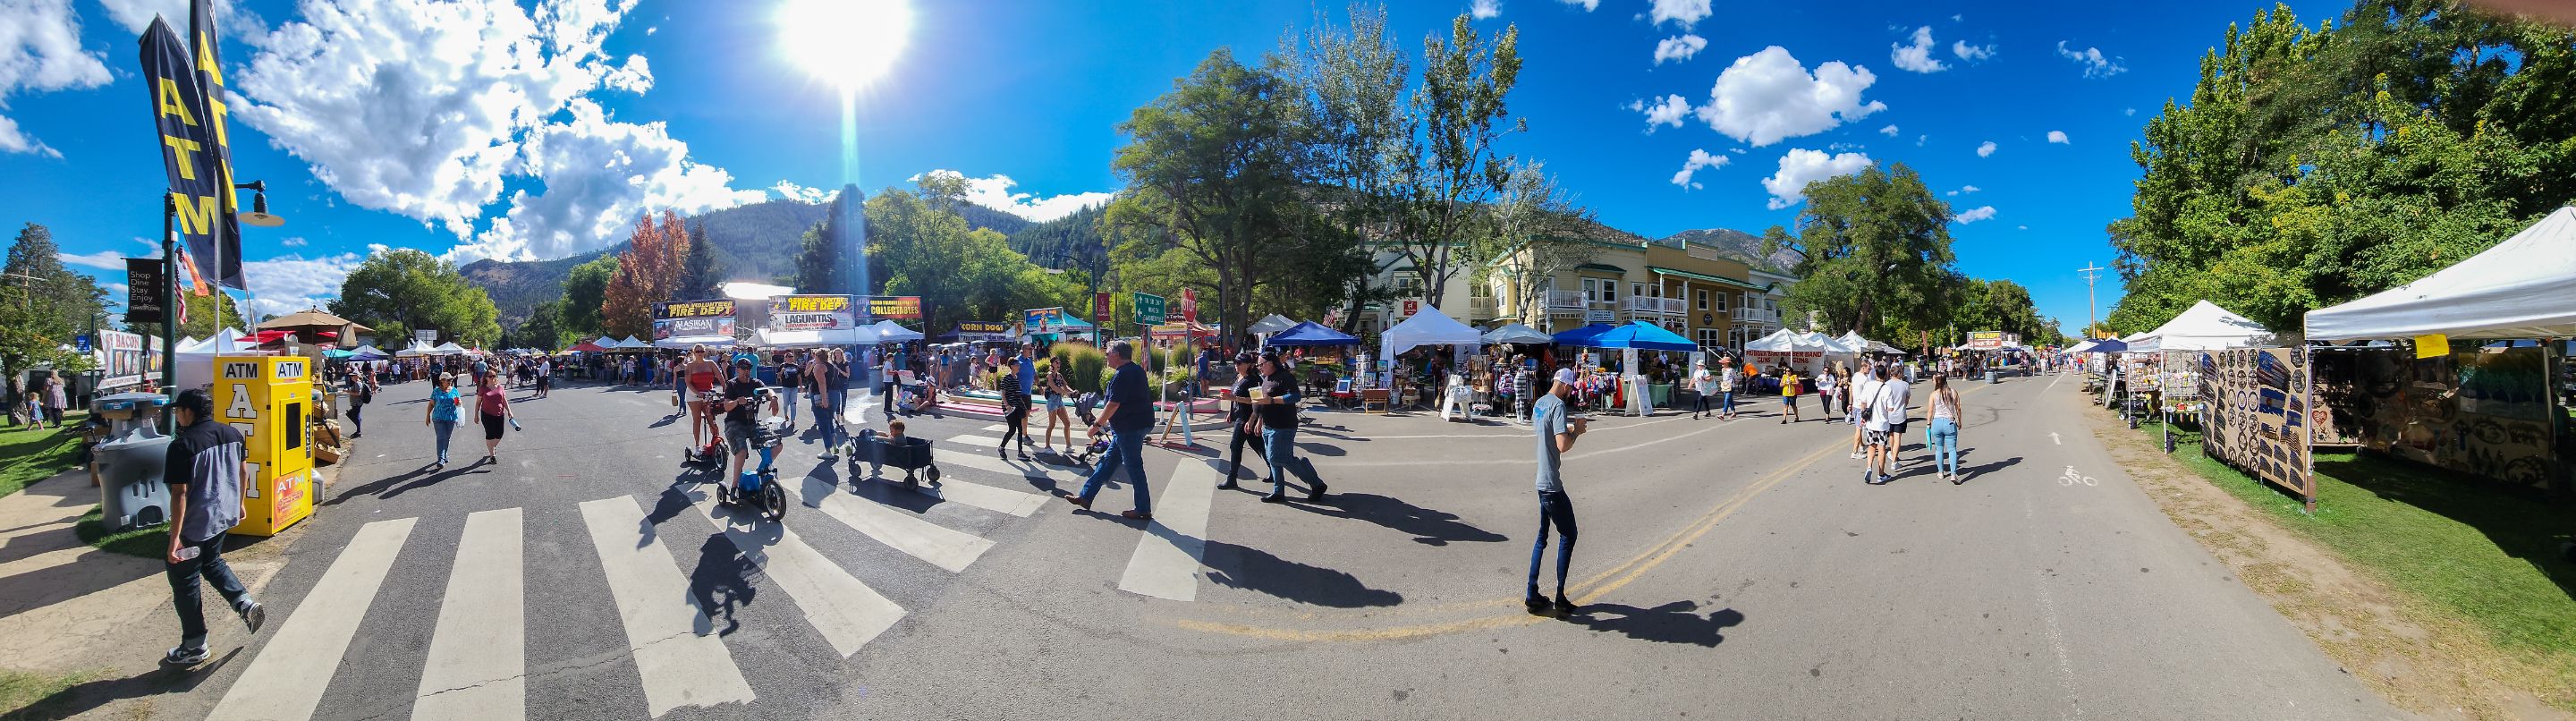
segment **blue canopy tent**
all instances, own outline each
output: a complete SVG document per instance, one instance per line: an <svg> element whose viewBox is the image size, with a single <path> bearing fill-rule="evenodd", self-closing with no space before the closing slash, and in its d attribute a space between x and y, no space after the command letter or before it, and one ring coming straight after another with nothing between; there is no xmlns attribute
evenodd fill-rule
<svg viewBox="0 0 2576 721"><path fill-rule="evenodd" d="M1614 327L1591 337L1591 346L1607 348L1632 348L1645 350L1689 352L1699 350L1698 346L1685 338L1666 329L1641 321L1633 321L1627 325Z"/></svg>
<svg viewBox="0 0 2576 721"><path fill-rule="evenodd" d="M1268 346L1329 346L1356 345L1360 342L1358 338L1317 324L1310 321L1300 323L1296 326L1272 336L1266 341Z"/></svg>
<svg viewBox="0 0 2576 721"><path fill-rule="evenodd" d="M1592 340L1601 334L1617 328L1617 326L1605 323L1595 323L1557 333L1552 337L1555 345L1579 347L1601 347L1594 344Z"/></svg>

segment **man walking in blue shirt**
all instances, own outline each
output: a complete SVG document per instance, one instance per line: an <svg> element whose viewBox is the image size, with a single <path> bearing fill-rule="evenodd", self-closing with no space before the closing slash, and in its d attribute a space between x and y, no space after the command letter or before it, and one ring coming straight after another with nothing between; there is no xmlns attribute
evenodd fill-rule
<svg viewBox="0 0 2576 721"><path fill-rule="evenodd" d="M1122 341L1111 344L1106 354L1106 363L1115 372L1108 385L1108 402L1099 421L1089 431L1095 436L1102 434L1105 425L1111 436L1111 447L1097 462L1092 473L1076 495L1058 494L1077 506L1088 509L1099 490L1122 467L1135 494L1135 508L1122 514L1127 519L1150 520L1150 497L1141 457L1143 442L1154 422L1154 409L1145 369L1131 362L1133 349L1131 344Z"/></svg>
<svg viewBox="0 0 2576 721"><path fill-rule="evenodd" d="M1560 470L1561 458L1587 430L1588 418L1569 419L1565 399L1573 393L1578 378L1572 369L1558 369L1550 392L1538 401L1532 411L1532 424L1536 434L1538 464L1536 485L1540 506L1540 528L1535 540L1524 604L1532 614L1545 613L1551 609L1550 601L1540 595L1539 580L1550 528L1554 528L1559 538L1556 572L1556 592L1552 606L1555 613L1566 614L1578 610L1565 596L1565 585L1577 532L1574 509L1561 484Z"/></svg>

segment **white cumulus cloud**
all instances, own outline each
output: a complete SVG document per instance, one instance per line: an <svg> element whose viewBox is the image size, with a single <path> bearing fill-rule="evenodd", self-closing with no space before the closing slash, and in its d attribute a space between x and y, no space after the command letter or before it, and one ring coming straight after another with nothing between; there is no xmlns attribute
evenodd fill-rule
<svg viewBox="0 0 2576 721"><path fill-rule="evenodd" d="M653 83L648 61L637 55L611 61L601 46L638 0L549 0L528 8L510 0L304 0L301 21L284 23L255 42L260 51L236 74L234 115L270 136L273 144L307 163L317 178L359 207L389 211L443 228L465 243L447 253L450 259L556 257L607 245L623 238L622 228L648 209L692 212L767 197L761 190L732 190L727 172L689 160L686 144L670 137L660 123L638 124L611 119L589 96L600 91L645 92ZM513 176L531 179L478 234L476 226Z"/></svg>
<svg viewBox="0 0 2576 721"><path fill-rule="evenodd" d="M2046 138L2049 143L2060 144L2071 144L2066 134L2061 131L2052 130L2048 132Z"/></svg>
<svg viewBox="0 0 2576 721"><path fill-rule="evenodd" d="M1697 108L1697 116L1716 131L1759 148L1787 139L1820 133L1887 108L1878 101L1862 102L1861 93L1875 82L1875 76L1865 67L1855 68L1838 61L1822 62L1811 75L1785 48L1773 46L1737 59L1719 76L1711 90L1711 100Z"/></svg>
<svg viewBox="0 0 2576 721"><path fill-rule="evenodd" d="M1474 19L1490 19L1498 16L1501 11L1500 0L1472 0L1470 6L1470 13Z"/></svg>
<svg viewBox="0 0 2576 721"><path fill-rule="evenodd" d="M87 254L75 254L57 251L56 258L62 263L108 270L122 271L126 269L124 255L113 251L103 251ZM158 257L157 252L153 257Z"/></svg>
<svg viewBox="0 0 2576 721"><path fill-rule="evenodd" d="M1673 176L1670 182L1687 190L1701 188L1702 184L1692 181L1693 175L1699 170L1723 167L1731 162L1731 158L1720 155L1713 155L1702 149L1694 149L1687 158L1684 167Z"/></svg>
<svg viewBox="0 0 2576 721"><path fill-rule="evenodd" d="M1892 44L1891 61L1901 69L1919 73L1933 73L1946 70L1948 66L1932 56L1936 43L1928 25L1917 28L1912 34L1910 44Z"/></svg>
<svg viewBox="0 0 2576 721"><path fill-rule="evenodd" d="M839 189L803 186L792 181L781 180L772 187L772 191L785 199L817 204L828 202L839 193Z"/></svg>
<svg viewBox="0 0 2576 721"><path fill-rule="evenodd" d="M1598 9L1599 0L1559 0L1568 5L1580 5L1587 13Z"/></svg>
<svg viewBox="0 0 2576 721"><path fill-rule="evenodd" d="M1994 218L1997 211L1991 206L1981 206L1977 208L1962 212L1955 216L1955 220L1961 224L1965 224Z"/></svg>
<svg viewBox="0 0 2576 721"><path fill-rule="evenodd" d="M1697 22L1713 14L1710 0L1652 0L1648 15L1651 22L1658 25L1668 21L1675 22L1687 30Z"/></svg>
<svg viewBox="0 0 2576 721"><path fill-rule="evenodd" d="M1692 109L1686 99L1679 95L1669 95L1649 106L1641 101L1631 104L1631 110L1643 112L1646 116L1648 126L1647 131L1651 134L1659 124L1680 127Z"/></svg>
<svg viewBox="0 0 2576 721"><path fill-rule="evenodd" d="M10 95L100 87L112 81L102 55L82 48L79 22L69 0L0 0L0 109L5 109ZM0 153L29 153L59 158L61 153L23 132L14 119L0 115Z"/></svg>
<svg viewBox="0 0 2576 721"><path fill-rule="evenodd" d="M1953 54L1962 61L1977 62L1990 58L1997 51L1997 46L1990 44L1982 46L1971 45L1963 41L1955 41L1952 47Z"/></svg>
<svg viewBox="0 0 2576 721"><path fill-rule="evenodd" d="M327 307L329 300L336 299L348 275L365 258L355 253L308 259L296 254L267 260L245 262L244 271L250 283L250 297L243 307L254 314L283 315L317 307Z"/></svg>
<svg viewBox="0 0 2576 721"><path fill-rule="evenodd" d="M1085 208L1105 204L1114 197L1114 193L1097 191L1059 195L1040 198L1030 193L1015 193L1010 191L1018 182L1007 176L998 174L981 178L968 177L958 171L939 169L911 177L916 181L925 175L944 175L962 179L966 186L966 201L1013 214L1032 221L1042 222L1056 219Z"/></svg>
<svg viewBox="0 0 2576 721"><path fill-rule="evenodd" d="M2058 41L2056 52L2081 67L2083 76L2087 78L2106 78L2127 71L2125 65L2121 63L2122 58L2107 56L2096 47L2087 47L2079 51L2070 49L2067 41Z"/></svg>
<svg viewBox="0 0 2576 721"><path fill-rule="evenodd" d="M1689 59L1706 46L1707 42L1704 38L1690 33L1659 41L1654 54L1654 65L1660 65L1667 61L1677 61Z"/></svg>
<svg viewBox="0 0 2576 721"><path fill-rule="evenodd" d="M1767 207L1774 210L1787 208L1804 200L1804 191L1808 184L1815 181L1856 172L1871 165L1871 159L1861 153L1845 153L1829 155L1821 151L1802 149L1790 149L1780 160L1775 174L1762 180L1762 185L1770 195Z"/></svg>
<svg viewBox="0 0 2576 721"><path fill-rule="evenodd" d="M1879 132L1884 135L1890 137L1894 137L1898 135L1900 131L1897 125L1891 124L1881 128Z"/></svg>
<svg viewBox="0 0 2576 721"><path fill-rule="evenodd" d="M1990 157L1997 149L1997 144L1991 141L1986 141L1977 147L1976 154L1980 157Z"/></svg>

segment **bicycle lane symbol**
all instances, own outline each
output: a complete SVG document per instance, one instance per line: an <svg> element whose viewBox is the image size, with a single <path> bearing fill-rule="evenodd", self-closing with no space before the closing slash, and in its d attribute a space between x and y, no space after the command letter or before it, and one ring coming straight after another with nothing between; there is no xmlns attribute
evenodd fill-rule
<svg viewBox="0 0 2576 721"><path fill-rule="evenodd" d="M2097 485L2097 480L2093 477L2081 475L2071 466L2067 466L2058 480L2061 486L2073 486L2079 484L2090 487Z"/></svg>

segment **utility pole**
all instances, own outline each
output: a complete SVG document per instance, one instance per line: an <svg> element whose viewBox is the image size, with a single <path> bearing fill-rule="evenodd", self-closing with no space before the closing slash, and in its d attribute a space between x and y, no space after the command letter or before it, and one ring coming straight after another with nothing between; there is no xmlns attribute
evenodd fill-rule
<svg viewBox="0 0 2576 721"><path fill-rule="evenodd" d="M2096 313L2095 298L2095 283L2103 269L2097 265L2088 264L2086 268L2078 269L2088 283L2088 323L2083 331L2086 339L2091 339L2094 326L2098 322L2095 317Z"/></svg>

